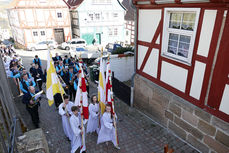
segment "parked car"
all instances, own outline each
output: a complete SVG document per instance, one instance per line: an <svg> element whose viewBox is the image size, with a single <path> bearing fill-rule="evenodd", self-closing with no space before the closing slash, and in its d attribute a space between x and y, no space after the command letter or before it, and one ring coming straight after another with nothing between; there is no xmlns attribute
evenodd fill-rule
<svg viewBox="0 0 229 153"><path fill-rule="evenodd" d="M121 47L121 48L123 47L119 44L108 43L105 48L106 48L108 52L112 52L111 53L115 51L116 49Z"/></svg>
<svg viewBox="0 0 229 153"><path fill-rule="evenodd" d="M27 49L30 50L34 51L39 50L49 49L48 48L49 46L50 49L54 49L58 47L58 45L56 41L52 40L47 40L49 41L42 41L35 44L32 44L28 45Z"/></svg>
<svg viewBox="0 0 229 153"><path fill-rule="evenodd" d="M7 47L14 45L14 43L7 39L6 39L2 41L2 44L6 46Z"/></svg>
<svg viewBox="0 0 229 153"><path fill-rule="evenodd" d="M65 42L61 44L61 48L67 50L73 49L73 51L76 47L77 48L81 47L79 48L86 47L87 43L86 45L86 40L79 38L75 38L77 39L73 39L67 42Z"/></svg>

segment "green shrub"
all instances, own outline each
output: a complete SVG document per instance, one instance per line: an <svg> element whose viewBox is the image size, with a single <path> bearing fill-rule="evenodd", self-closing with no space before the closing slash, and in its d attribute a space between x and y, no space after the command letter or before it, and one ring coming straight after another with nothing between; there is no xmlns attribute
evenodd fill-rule
<svg viewBox="0 0 229 153"><path fill-rule="evenodd" d="M121 48L117 48L114 52L113 50L112 54L123 54L128 51L133 52L134 54L134 49L131 47L119 47Z"/></svg>

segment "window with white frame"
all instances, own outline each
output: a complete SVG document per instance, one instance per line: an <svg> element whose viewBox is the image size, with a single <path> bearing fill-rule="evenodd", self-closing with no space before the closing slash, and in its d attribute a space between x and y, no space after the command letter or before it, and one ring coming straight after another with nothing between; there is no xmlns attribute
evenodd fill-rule
<svg viewBox="0 0 229 153"><path fill-rule="evenodd" d="M62 13L60 12L58 12L57 15L58 18L62 18Z"/></svg>
<svg viewBox="0 0 229 153"><path fill-rule="evenodd" d="M114 28L114 35L117 36L118 34L118 28Z"/></svg>
<svg viewBox="0 0 229 153"><path fill-rule="evenodd" d="M95 13L95 18L96 20L100 20L100 14L99 13Z"/></svg>
<svg viewBox="0 0 229 153"><path fill-rule="evenodd" d="M191 62L193 51L194 44L198 21L199 17L199 13L200 9L198 8L167 8L165 9L164 20L162 50L162 55L176 60L187 64L191 64Z"/></svg>
<svg viewBox="0 0 229 153"><path fill-rule="evenodd" d="M38 36L38 32L37 31L33 31L33 36Z"/></svg>
<svg viewBox="0 0 229 153"><path fill-rule="evenodd" d="M42 37L43 36L45 35L45 31L40 31Z"/></svg>
<svg viewBox="0 0 229 153"><path fill-rule="evenodd" d="M113 17L116 18L118 17L118 13L113 13Z"/></svg>
<svg viewBox="0 0 229 153"><path fill-rule="evenodd" d="M113 35L112 29L110 27L108 30L108 35L111 36Z"/></svg>
<svg viewBox="0 0 229 153"><path fill-rule="evenodd" d="M93 14L91 14L93 13L89 14L89 16L92 22L93 20Z"/></svg>

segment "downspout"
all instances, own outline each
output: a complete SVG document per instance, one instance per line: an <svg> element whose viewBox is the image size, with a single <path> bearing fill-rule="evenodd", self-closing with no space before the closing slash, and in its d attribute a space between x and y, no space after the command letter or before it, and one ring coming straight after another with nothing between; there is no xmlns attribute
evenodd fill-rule
<svg viewBox="0 0 229 153"><path fill-rule="evenodd" d="M134 80L136 73L136 56L137 40L137 21L138 23L137 18L137 10L135 6L134 6L132 1L134 0L130 0L129 2L131 7L134 8L135 12L134 10L135 13L134 18L135 24L134 22L135 26L135 37L134 52L134 73L131 78L131 93L130 106L133 107L134 99Z"/></svg>

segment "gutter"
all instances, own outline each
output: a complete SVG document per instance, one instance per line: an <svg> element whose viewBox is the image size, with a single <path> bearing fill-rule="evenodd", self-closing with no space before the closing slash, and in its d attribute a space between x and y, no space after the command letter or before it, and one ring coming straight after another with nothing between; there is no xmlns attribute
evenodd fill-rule
<svg viewBox="0 0 229 153"><path fill-rule="evenodd" d="M133 4L133 0L130 0L129 2L131 7L134 8L135 12L134 10L135 14L134 18L135 24L135 38L134 53L134 73L131 78L131 93L130 106L133 107L134 99L134 80L136 73L136 56L137 40L137 10L135 6Z"/></svg>

